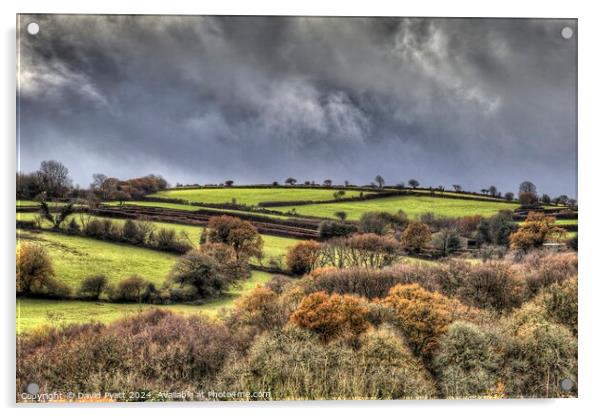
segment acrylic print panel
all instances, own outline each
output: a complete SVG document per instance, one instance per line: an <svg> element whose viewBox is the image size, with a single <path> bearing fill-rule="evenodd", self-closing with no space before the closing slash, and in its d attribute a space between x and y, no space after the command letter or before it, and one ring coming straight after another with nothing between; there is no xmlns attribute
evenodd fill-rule
<svg viewBox="0 0 602 416"><path fill-rule="evenodd" d="M503 19L59 15L18 15L18 165L16 194L17 402L77 402L255 400L524 398L577 397L577 258L576 95L577 21L569 19Z"/></svg>

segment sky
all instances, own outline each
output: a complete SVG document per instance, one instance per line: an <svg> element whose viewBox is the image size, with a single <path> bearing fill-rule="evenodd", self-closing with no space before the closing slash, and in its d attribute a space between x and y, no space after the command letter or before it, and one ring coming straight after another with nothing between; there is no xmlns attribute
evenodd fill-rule
<svg viewBox="0 0 602 416"><path fill-rule="evenodd" d="M517 193L519 183L525 180L535 183L540 194L577 196L576 82L577 21L568 19L483 19L173 16L21 15L18 29L18 169L25 172L36 170L42 160L56 159L66 164L75 183L87 188L95 172L126 179L152 173L162 175L172 184L207 184L234 180L235 184L283 182L288 177L320 183L326 178L338 183L370 184L380 174L390 186L416 178L423 186L458 185L477 192L494 184L500 191ZM26 25L34 20L40 27L38 35L27 34ZM560 35L563 27L571 27L575 35L569 40Z"/></svg>

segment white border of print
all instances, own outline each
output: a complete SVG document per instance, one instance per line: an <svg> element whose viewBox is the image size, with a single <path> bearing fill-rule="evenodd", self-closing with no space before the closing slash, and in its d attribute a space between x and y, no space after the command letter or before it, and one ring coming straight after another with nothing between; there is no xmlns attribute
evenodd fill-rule
<svg viewBox="0 0 602 416"><path fill-rule="evenodd" d="M358 416L375 411L384 414L410 414L483 415L521 414L528 412L564 415L577 412L585 413L598 405L601 371L599 350L602 342L598 331L602 290L596 255L602 250L600 223L600 215L595 215L595 209L602 206L600 187L598 178L602 177L600 156L599 101L602 96L600 77L602 73L599 45L602 34L599 9L593 2L558 1L554 0L540 1L509 0L494 2L465 0L398 2L382 0L363 2L347 0L305 0L301 1L253 0L223 0L211 2L174 0L87 0L5 0L0 2L2 26L0 43L2 47L0 117L3 131L0 169L3 199L0 205L2 230L1 263L3 267L2 308L2 375L0 379L0 394L3 406L10 408L8 412L43 412L50 415L81 414L83 406L90 416L108 413L107 406L100 408L87 405L34 407L15 404L14 366L15 362L15 337L14 258L15 236L14 232L15 124L15 13L108 13L131 14L199 14L401 16L485 17L551 17L578 18L579 64L579 148L580 262L579 398L560 400L451 401L347 402L208 403L124 404L112 411L122 414L126 406L128 414L143 413L148 416L163 413L168 406L180 414L209 414L282 415L332 414L335 410Z"/></svg>

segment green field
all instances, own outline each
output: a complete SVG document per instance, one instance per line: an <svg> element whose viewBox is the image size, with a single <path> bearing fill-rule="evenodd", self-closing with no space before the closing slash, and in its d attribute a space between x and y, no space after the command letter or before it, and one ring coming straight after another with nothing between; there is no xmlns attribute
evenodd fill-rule
<svg viewBox="0 0 602 416"><path fill-rule="evenodd" d="M277 257L285 255L288 247L299 241L291 238L267 235L262 235L264 246L263 250L266 261L271 257ZM201 232L203 227L198 226L177 224L157 222L151 222L158 228L172 229L178 233L182 233L186 234L191 243L194 245L198 244ZM17 213L17 220L33 220L39 215L35 213ZM126 221L123 219L112 219L110 220L120 224ZM44 221L42 226L50 229L50 222ZM81 224L80 217L77 213L72 216ZM102 219L102 217L92 216L94 218Z"/></svg>
<svg viewBox="0 0 602 416"><path fill-rule="evenodd" d="M324 201L333 200L335 189L319 189L294 187L288 188L283 187L267 188L241 188L233 187L231 188L219 188L173 189L163 191L150 195L150 197L167 198L174 198L186 200L190 202L213 203L213 204L230 203L235 199L237 204L256 205L261 202L270 201ZM345 190L345 197L359 196L360 191L354 190ZM365 195L371 192L364 192Z"/></svg>
<svg viewBox="0 0 602 416"><path fill-rule="evenodd" d="M262 285L271 279L271 274L255 271L250 279L245 282L238 288L234 288L224 297L210 301L201 305L146 305L80 301L64 301L20 298L16 302L17 334L25 333L38 326L46 324L55 325L61 325L94 321L106 323L125 316L153 308L167 309L180 313L196 314L203 313L214 317L222 309L227 309L232 307L236 298L250 291L258 285Z"/></svg>
<svg viewBox="0 0 602 416"><path fill-rule="evenodd" d="M18 243L31 241L43 245L48 252L54 265L57 278L75 289L84 277L99 274L105 274L111 283L115 283L134 274L138 275L157 285L162 285L177 257L176 255L132 246L131 245L106 242L88 238L54 233L35 233L23 231L17 233Z"/></svg>
<svg viewBox="0 0 602 416"><path fill-rule="evenodd" d="M335 213L341 211L346 212L348 220L358 220L364 212L373 211L382 211L394 213L401 209L412 219L416 219L426 212L431 212L438 216L457 217L472 215L492 216L502 209L514 210L518 205L514 203L500 202L493 202L482 200L470 200L423 196L401 196L361 201L279 207L275 209L285 212L295 209L298 214L321 217L335 218Z"/></svg>

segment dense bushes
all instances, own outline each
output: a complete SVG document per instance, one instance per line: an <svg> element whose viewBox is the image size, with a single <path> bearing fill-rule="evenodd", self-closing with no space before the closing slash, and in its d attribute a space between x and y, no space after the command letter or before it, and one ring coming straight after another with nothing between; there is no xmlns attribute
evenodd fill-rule
<svg viewBox="0 0 602 416"><path fill-rule="evenodd" d="M565 378L577 382L577 340L565 326L552 323L545 319L544 311L535 304L529 303L513 314L504 324L504 362L503 375L507 394L514 397L562 397L572 393L560 390L560 381Z"/></svg>
<svg viewBox="0 0 602 416"><path fill-rule="evenodd" d="M222 245L222 249L215 248L213 256L206 251L198 250L192 250L180 257L172 268L167 282L168 286L176 285L180 288L188 287L190 290L189 295L191 300L199 298L208 298L215 297L223 293L232 285L250 276L250 271L247 262L236 258L233 250L228 246ZM175 294L181 297L182 293L176 290Z"/></svg>
<svg viewBox="0 0 602 416"><path fill-rule="evenodd" d="M153 397L153 392L162 391L196 390L200 387L210 385L234 347L230 334L226 327L198 317L188 317L159 310L155 310L118 321L108 326L90 324L57 329L47 329L19 339L17 362L17 391L24 391L26 385L34 379L40 387L40 393L57 392L147 392Z"/></svg>
<svg viewBox="0 0 602 416"><path fill-rule="evenodd" d="M80 285L79 294L85 298L92 299L99 299L102 293L107 289L108 285L108 280L106 276L102 275L97 275L93 276L90 276L83 279Z"/></svg>
<svg viewBox="0 0 602 416"><path fill-rule="evenodd" d="M406 214L400 210L397 214L393 214L385 212L366 212L361 215L359 222L358 231L362 233L370 233L380 235L386 235L405 228L409 222Z"/></svg>
<svg viewBox="0 0 602 416"><path fill-rule="evenodd" d="M185 233L176 233L173 229L163 228L158 228L152 223L145 221L134 221L130 219L126 220L123 224L107 219L91 218L84 216L81 221L83 225L81 233L88 237L109 241L118 242L123 242L155 249L182 254L191 249L194 246Z"/></svg>
<svg viewBox="0 0 602 416"><path fill-rule="evenodd" d="M282 331L264 334L255 341L247 356L230 361L220 377L220 388L237 391L270 391L272 399L408 399L435 397L436 393L434 386L426 371L404 344L402 340L390 330L383 329L368 332L360 338L360 345L354 348L341 340L323 344L316 335L298 328L287 328Z"/></svg>
<svg viewBox="0 0 602 416"><path fill-rule="evenodd" d="M16 256L16 291L17 295L32 295L63 298L70 294L70 288L66 285L55 278L55 272L50 258L42 246L32 243L21 243L17 245Z"/></svg>
<svg viewBox="0 0 602 416"><path fill-rule="evenodd" d="M318 232L319 238L324 240L336 237L343 237L348 236L357 232L358 228L353 224L337 221L325 220L319 223Z"/></svg>
<svg viewBox="0 0 602 416"><path fill-rule="evenodd" d="M500 351L500 341L493 335L473 324L461 321L456 321L450 325L446 334L441 338L439 347L434 357L433 364L437 373L443 395L450 398L469 397L481 397L492 393L495 389L498 382L498 371L502 358Z"/></svg>
<svg viewBox="0 0 602 416"><path fill-rule="evenodd" d="M42 391L149 391L149 399L157 399L153 391L206 390L271 393L258 399L371 399L499 397L554 397L575 396L576 390L566 392L558 387L564 377L577 382L577 257L575 252L559 253L534 252L479 264L456 260L435 263L407 263L375 268L378 263L345 268L315 267L302 280L279 276L237 300L232 309L220 315L223 324L196 317L184 317L160 311L149 312L108 325L84 325L53 329L39 329L19 338L17 377L19 391L31 380L39 381ZM129 302L186 301L218 295L248 274L248 262L229 244L208 242L182 256L172 271L167 285L158 289L135 275L108 289L104 276L92 276L83 282L79 293L94 299L104 292L110 299ZM362 234L359 242L389 239L380 235ZM352 253L363 245L344 247ZM337 239L344 245L356 237Z"/></svg>

